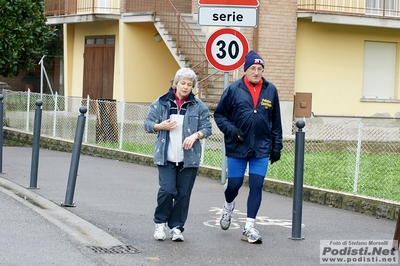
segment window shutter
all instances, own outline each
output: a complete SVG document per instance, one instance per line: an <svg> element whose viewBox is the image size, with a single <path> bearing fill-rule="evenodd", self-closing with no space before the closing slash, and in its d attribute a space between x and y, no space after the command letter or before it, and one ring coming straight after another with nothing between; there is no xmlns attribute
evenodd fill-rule
<svg viewBox="0 0 400 266"><path fill-rule="evenodd" d="M394 43L374 42L366 41L364 45L364 57L363 80L363 98L394 99L395 83L396 52L396 44Z"/></svg>

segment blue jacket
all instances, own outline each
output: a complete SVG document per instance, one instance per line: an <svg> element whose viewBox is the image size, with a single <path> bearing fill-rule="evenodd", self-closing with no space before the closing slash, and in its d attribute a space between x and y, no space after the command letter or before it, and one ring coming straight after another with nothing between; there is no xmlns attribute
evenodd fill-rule
<svg viewBox="0 0 400 266"><path fill-rule="evenodd" d="M224 91L214 113L214 118L218 127L224 134L226 156L230 157L241 158L251 157L260 158L269 157L271 151L279 152L283 149L282 138L282 130L280 108L277 89L274 85L263 78L263 83L258 101L257 107L254 109L253 99L244 81L244 76L227 87ZM245 142L239 144L233 141L232 136L233 131L238 128L244 133Z"/></svg>
<svg viewBox="0 0 400 266"><path fill-rule="evenodd" d="M169 142L169 131L163 130L156 132L154 130L154 125L170 118L170 107L173 103L175 98L174 93L172 88L170 88L169 92L159 98L150 105L150 110L144 123L144 127L146 132L158 134L154 149L154 163L157 165L167 165L167 150ZM194 93L190 93L182 107L187 109L184 116L183 127L183 136L182 140L196 132L201 131L205 138L212 134L212 125L210 121L210 113L206 105L199 99L194 97ZM199 167L202 149L199 141L196 141L190 150L184 150L184 167Z"/></svg>

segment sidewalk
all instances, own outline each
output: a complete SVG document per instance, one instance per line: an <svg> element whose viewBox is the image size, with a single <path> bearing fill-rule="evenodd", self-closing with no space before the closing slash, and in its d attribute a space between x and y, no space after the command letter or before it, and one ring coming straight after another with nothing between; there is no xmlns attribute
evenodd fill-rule
<svg viewBox="0 0 400 266"><path fill-rule="evenodd" d="M293 198L263 192L263 201L255 224L263 238L262 245L252 245L240 240L242 229L245 221L246 203L248 187L242 187L236 200L236 206L230 230L224 231L219 228L219 218L223 201L223 187L220 181L198 176L193 190L188 220L185 226L185 243L175 243L168 239L164 241L156 241L153 237L154 224L152 220L155 206L158 186L157 168L95 157L81 155L74 195L75 207L60 207L65 200L71 157L71 153L60 152L41 149L39 153L38 189L26 189L30 183L30 174L32 149L20 147L3 147L3 172L0 176L0 210L2 214L0 218L0 265L178 265L320 265L320 240L389 240L393 238L396 221L384 219L307 202L303 202L302 229L303 240L290 240ZM118 253L112 255L104 252Z"/></svg>

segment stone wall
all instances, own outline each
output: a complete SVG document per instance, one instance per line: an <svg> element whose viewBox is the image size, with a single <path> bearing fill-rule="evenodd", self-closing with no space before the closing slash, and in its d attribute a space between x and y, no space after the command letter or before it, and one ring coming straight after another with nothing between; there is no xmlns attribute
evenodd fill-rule
<svg viewBox="0 0 400 266"><path fill-rule="evenodd" d="M372 215L378 218L397 219L399 211L400 203L372 198L334 191L305 186L303 188L303 201L325 205L329 207L336 208ZM82 144L81 154L122 161L150 166L154 166L153 157L135 153L112 149L105 148L92 145ZM31 146L33 141L33 135L29 133L8 128L4 128L3 139L4 146ZM293 197L293 184L278 180L266 179L264 186L265 191L290 197ZM40 143L41 148L66 152L72 152L74 145L72 141L51 138L41 136ZM221 170L217 168L205 167L200 167L199 171L199 175L217 180L221 180ZM247 178L245 178L245 184L247 185Z"/></svg>

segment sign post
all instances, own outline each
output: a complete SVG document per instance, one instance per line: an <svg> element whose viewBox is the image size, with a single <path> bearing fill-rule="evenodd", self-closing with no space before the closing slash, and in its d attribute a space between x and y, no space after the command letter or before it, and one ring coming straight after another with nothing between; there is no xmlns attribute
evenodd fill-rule
<svg viewBox="0 0 400 266"><path fill-rule="evenodd" d="M236 27L257 27L257 8L259 5L259 0L199 0L198 19L198 25L203 26ZM224 72L224 88L227 88L229 84L229 72L236 70L244 64L245 56L249 51L249 45L247 39L240 31L229 28L222 28L212 33L206 41L206 55L207 59L212 66L217 69ZM225 146L223 142L222 153L222 168L221 183L226 184L226 159Z"/></svg>

